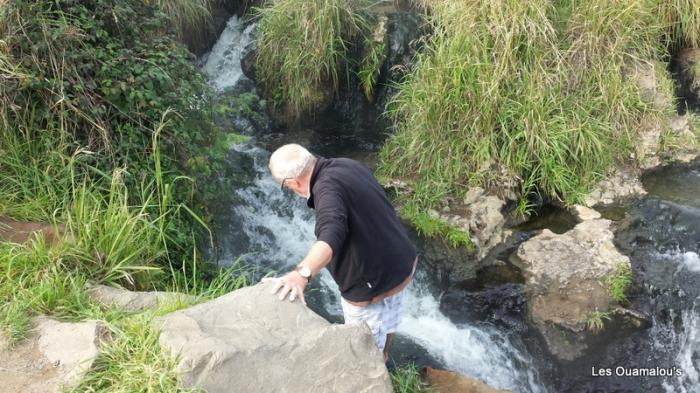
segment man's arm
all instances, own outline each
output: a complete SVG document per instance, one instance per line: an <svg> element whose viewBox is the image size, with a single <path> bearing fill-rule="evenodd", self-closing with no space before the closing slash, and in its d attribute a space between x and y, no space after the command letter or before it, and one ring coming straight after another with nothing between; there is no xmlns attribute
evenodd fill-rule
<svg viewBox="0 0 700 393"><path fill-rule="evenodd" d="M275 294L281 289L278 299L282 300L289 294L289 301L294 301L298 296L304 304L305 303L304 294L304 289L308 282L306 278L302 277L298 270L296 269L279 278L264 278L262 282L273 281L274 285L270 294ZM330 262L333 254L332 249L329 244L324 241L316 241L312 246L305 257L300 264L310 269L313 277Z"/></svg>

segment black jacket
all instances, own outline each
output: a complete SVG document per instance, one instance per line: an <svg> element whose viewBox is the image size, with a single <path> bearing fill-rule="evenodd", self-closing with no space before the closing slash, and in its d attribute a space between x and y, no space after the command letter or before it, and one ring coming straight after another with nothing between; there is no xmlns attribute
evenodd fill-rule
<svg viewBox="0 0 700 393"><path fill-rule="evenodd" d="M343 158L330 159L318 158L310 179L310 188L311 194L308 200L308 206L315 209L316 215L315 233L318 240L328 243L333 251L333 257L328 267L344 298L353 301L367 301L397 286L411 274L416 256L416 250L381 187L366 167L358 162Z"/></svg>

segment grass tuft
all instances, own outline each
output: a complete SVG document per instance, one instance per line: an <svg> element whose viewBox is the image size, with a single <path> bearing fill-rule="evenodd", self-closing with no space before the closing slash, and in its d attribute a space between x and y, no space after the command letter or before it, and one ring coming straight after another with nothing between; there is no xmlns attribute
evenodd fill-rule
<svg viewBox="0 0 700 393"><path fill-rule="evenodd" d="M396 368L390 372L394 393L429 393L435 391L431 389L422 381L419 369L413 364L409 364L404 366Z"/></svg>
<svg viewBox="0 0 700 393"><path fill-rule="evenodd" d="M263 8L258 9L260 20L257 31L258 49L256 64L256 71L261 85L278 107L287 107L286 113L292 117L297 117L303 113L316 109L338 90L348 63L347 56L351 40L359 34L365 27L366 22L359 12L363 6L364 1L322 0L278 0Z"/></svg>
<svg viewBox="0 0 700 393"><path fill-rule="evenodd" d="M605 286L607 289L610 296L619 303L624 303L628 302L627 291L633 282L633 277L631 269L627 263L622 262L616 265L613 273L605 279Z"/></svg>

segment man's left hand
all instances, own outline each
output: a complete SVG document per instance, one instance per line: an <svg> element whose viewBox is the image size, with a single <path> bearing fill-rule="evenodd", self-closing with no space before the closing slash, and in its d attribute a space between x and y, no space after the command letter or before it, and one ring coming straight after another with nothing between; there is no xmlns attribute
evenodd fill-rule
<svg viewBox="0 0 700 393"><path fill-rule="evenodd" d="M272 294L276 294L279 290L279 300L284 300L287 295L289 300L293 302L297 298L299 298L303 304L306 304L304 296L304 290L307 283L307 279L303 277L296 271L292 271L279 278L271 277L265 277L260 281L264 283L271 282L273 286L270 292Z"/></svg>

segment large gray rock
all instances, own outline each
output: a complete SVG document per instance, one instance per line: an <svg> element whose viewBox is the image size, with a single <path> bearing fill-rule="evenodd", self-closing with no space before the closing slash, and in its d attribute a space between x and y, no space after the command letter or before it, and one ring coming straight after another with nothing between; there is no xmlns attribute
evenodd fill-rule
<svg viewBox="0 0 700 393"><path fill-rule="evenodd" d="M551 353L563 360L572 360L582 355L588 346L587 341L594 332L587 331L587 321L593 314L610 312L615 303L602 283L622 264L629 266L629 258L618 252L613 243L613 236L609 220L592 218L579 224L573 229L561 235L557 235L546 229L540 234L523 243L517 251L517 262L521 264L526 281L529 313L535 326L543 336Z"/></svg>
<svg viewBox="0 0 700 393"><path fill-rule="evenodd" d="M625 198L645 195L646 191L639 179L640 172L633 168L627 168L621 167L615 169L609 176L599 182L593 191L585 198L585 205L590 207L600 203L605 204L609 204Z"/></svg>
<svg viewBox="0 0 700 393"><path fill-rule="evenodd" d="M439 211L431 211L430 214L470 234L471 240L477 251L479 259L484 257L494 247L502 242L511 234L510 230L505 229L506 219L501 211L506 204L504 200L494 195L487 194L483 188L475 187L469 190L461 203L451 203Z"/></svg>
<svg viewBox="0 0 700 393"><path fill-rule="evenodd" d="M128 311L137 312L158 307L159 305L177 302L185 303L195 301L194 297L186 294L171 292L154 291L148 292L133 291L102 285L94 285L89 288L88 293L91 299L105 306L115 306Z"/></svg>
<svg viewBox="0 0 700 393"><path fill-rule="evenodd" d="M199 386L209 393L227 392L286 393L328 392L349 393L392 392L391 380L367 325L332 325L299 302L279 301L276 296L270 295L266 285L258 285L238 290L214 300L164 316L154 322L161 329L160 344L175 354L180 354L178 369L185 387Z"/></svg>
<svg viewBox="0 0 700 393"><path fill-rule="evenodd" d="M87 321L76 323L65 323L42 317L35 320L34 334L12 349L6 348L4 340L0 337L0 380L2 384L0 391L10 393L58 393L74 387L91 367L97 357L104 330L104 326L99 321Z"/></svg>

